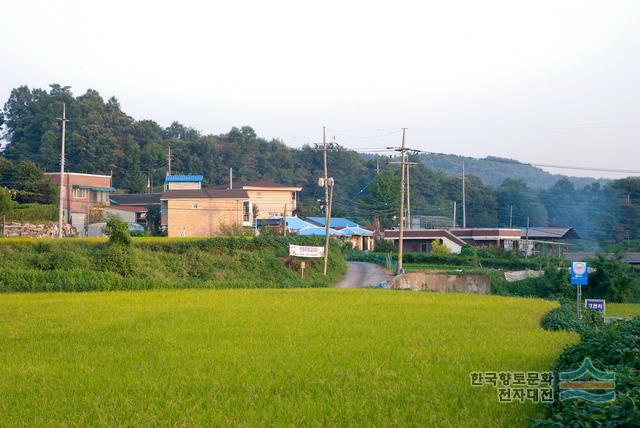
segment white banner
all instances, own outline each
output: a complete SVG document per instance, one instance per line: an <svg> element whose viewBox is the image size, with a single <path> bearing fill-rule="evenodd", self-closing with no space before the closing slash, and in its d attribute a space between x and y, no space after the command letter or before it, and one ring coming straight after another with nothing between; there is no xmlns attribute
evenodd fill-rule
<svg viewBox="0 0 640 428"><path fill-rule="evenodd" d="M291 245L290 243L290 255L300 257L319 258L324 257L324 247Z"/></svg>

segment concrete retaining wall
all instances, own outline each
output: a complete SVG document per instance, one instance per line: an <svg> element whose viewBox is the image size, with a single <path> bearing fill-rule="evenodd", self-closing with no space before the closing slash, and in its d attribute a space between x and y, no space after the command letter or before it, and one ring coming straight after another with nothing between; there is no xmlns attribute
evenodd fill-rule
<svg viewBox="0 0 640 428"><path fill-rule="evenodd" d="M443 292L451 292L451 291L468 293L489 294L491 281L490 277L485 275L456 275L438 272L411 272L397 276L390 281L390 288L403 289L410 289L418 291L427 290Z"/></svg>

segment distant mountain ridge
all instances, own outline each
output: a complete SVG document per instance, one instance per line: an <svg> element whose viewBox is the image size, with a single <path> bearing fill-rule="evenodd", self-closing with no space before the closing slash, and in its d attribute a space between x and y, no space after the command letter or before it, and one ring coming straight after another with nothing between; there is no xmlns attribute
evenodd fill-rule
<svg viewBox="0 0 640 428"><path fill-rule="evenodd" d="M532 165L522 163L516 160L490 156L481 159L450 154L429 153L418 155L419 161L428 167L449 175L460 175L463 161L466 173L477 176L486 184L498 187L508 178L522 178L529 187L539 189L549 189L560 179L564 177L568 178L578 190L597 181L602 186L611 180L586 177L576 177L550 173Z"/></svg>

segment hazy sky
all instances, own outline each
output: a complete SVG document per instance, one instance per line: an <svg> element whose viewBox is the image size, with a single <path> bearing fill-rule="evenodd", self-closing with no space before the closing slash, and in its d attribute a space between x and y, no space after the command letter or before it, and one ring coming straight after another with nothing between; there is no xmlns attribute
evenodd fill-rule
<svg viewBox="0 0 640 428"><path fill-rule="evenodd" d="M45 88L53 82L71 86L77 96L89 88L97 89L105 99L115 94L124 110L137 119L153 119L166 127L173 119L208 133L226 132L231 126L251 125L263 137L279 137L292 147L320 141L322 124L344 146L355 148L383 147L400 144L400 127L407 127L407 145L424 150L482 157L488 155L510 157L527 162L640 170L637 145L640 134L640 1L618 1L398 1L188 1L4 1L0 29L0 99L5 102L12 88L22 85ZM572 175L618 176L622 175L572 171Z"/></svg>

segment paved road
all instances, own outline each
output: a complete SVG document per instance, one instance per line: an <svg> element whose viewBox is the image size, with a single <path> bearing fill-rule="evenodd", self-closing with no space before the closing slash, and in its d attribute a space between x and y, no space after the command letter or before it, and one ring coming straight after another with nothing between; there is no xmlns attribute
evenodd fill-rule
<svg viewBox="0 0 640 428"><path fill-rule="evenodd" d="M336 285L336 288L358 288L378 285L380 282L389 280L393 277L382 267L376 264L364 262L348 262L348 267L347 272L343 279Z"/></svg>

